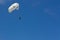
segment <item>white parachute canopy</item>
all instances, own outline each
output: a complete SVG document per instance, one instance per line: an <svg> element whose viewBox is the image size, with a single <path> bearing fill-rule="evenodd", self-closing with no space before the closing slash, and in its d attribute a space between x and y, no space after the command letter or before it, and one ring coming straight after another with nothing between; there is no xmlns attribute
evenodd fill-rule
<svg viewBox="0 0 60 40"><path fill-rule="evenodd" d="M15 10L19 10L19 3L13 3L8 9L9 14L10 13Z"/></svg>

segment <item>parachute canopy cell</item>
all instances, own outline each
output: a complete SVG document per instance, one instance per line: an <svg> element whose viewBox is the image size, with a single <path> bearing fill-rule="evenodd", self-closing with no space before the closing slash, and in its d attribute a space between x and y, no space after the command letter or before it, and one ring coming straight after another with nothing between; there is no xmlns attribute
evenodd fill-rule
<svg viewBox="0 0 60 40"><path fill-rule="evenodd" d="M19 3L13 3L8 9L9 14L10 13L15 10L19 10Z"/></svg>

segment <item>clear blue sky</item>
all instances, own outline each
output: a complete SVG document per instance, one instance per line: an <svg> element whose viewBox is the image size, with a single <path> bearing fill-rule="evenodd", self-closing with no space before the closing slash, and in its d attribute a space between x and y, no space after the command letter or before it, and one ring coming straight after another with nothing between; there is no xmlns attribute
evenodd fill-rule
<svg viewBox="0 0 60 40"><path fill-rule="evenodd" d="M2 3L0 5L0 40L60 40L60 0L23 0L25 1L21 0L5 0L1 1ZM20 3L20 9L17 11L16 9L13 13L12 11L12 14L9 14L8 12L8 8L12 3L16 2ZM22 18L20 21L19 18L20 14L22 17Z"/></svg>

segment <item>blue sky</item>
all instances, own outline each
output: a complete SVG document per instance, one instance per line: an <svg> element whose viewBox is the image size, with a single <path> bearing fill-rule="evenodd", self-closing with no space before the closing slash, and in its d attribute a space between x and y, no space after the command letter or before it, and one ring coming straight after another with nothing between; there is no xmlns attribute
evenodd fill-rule
<svg viewBox="0 0 60 40"><path fill-rule="evenodd" d="M0 40L60 40L60 0L0 0ZM12 3L15 3L13 2L18 2L20 5L20 9L18 11L16 10L10 14L9 15L8 8ZM20 21L19 18L20 14L22 17L22 18Z"/></svg>

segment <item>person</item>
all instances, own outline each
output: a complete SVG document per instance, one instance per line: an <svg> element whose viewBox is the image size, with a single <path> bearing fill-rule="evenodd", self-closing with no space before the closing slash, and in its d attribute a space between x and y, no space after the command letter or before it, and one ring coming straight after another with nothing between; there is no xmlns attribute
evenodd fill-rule
<svg viewBox="0 0 60 40"><path fill-rule="evenodd" d="M21 20L21 16L19 16L19 20Z"/></svg>

